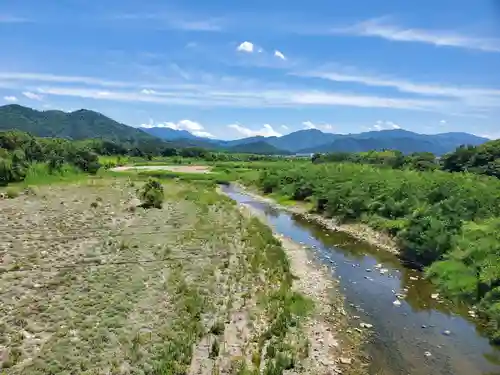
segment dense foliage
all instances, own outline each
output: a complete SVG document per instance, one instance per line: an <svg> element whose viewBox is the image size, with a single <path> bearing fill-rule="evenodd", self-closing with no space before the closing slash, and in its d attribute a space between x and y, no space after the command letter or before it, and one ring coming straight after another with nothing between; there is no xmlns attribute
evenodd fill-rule
<svg viewBox="0 0 500 375"><path fill-rule="evenodd" d="M19 182L24 180L31 164L42 163L47 165L50 173L55 173L60 170L66 164L70 164L84 172L95 174L100 167L97 154L89 144L58 139L50 138L36 138L26 133L16 131L0 132L0 185L4 186L11 182Z"/></svg>
<svg viewBox="0 0 500 375"><path fill-rule="evenodd" d="M455 152L445 155L442 160L443 169L454 172L458 172L467 171L479 174L483 174L500 178L500 140L494 140L478 146L463 146L458 148Z"/></svg>
<svg viewBox="0 0 500 375"><path fill-rule="evenodd" d="M138 195L142 203L143 207L148 208L152 207L157 208L161 208L163 203L164 197L164 190L162 185L157 179L151 178L138 190Z"/></svg>
<svg viewBox="0 0 500 375"><path fill-rule="evenodd" d="M451 296L472 303L477 303L482 313L489 319L492 338L500 342L500 234L500 180L477 175L436 171L425 172L378 167L348 163L327 163L315 165L297 164L288 168L269 166L262 171L257 183L265 193L278 193L297 200L309 200L317 212L344 221L362 221L379 230L386 231L396 239L401 249L401 256L417 265L428 268L428 272L440 287Z"/></svg>
<svg viewBox="0 0 500 375"><path fill-rule="evenodd" d="M436 156L429 152L422 152L405 155L401 151L388 150L383 151L374 151L354 153L342 152L336 152L324 154L314 154L312 158L313 163L318 164L328 162L348 162L360 164L369 164L397 169L403 169L407 168L421 171L438 169L439 165Z"/></svg>

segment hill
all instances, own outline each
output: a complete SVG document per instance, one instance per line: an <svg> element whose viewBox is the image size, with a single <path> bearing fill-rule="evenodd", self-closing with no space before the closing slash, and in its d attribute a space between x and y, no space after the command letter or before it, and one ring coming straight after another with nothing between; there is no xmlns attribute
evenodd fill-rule
<svg viewBox="0 0 500 375"><path fill-rule="evenodd" d="M283 150L281 150L268 143L264 141L258 141L249 143L244 143L231 147L227 148L227 152L238 153L245 153L267 155L283 155L290 154L290 152Z"/></svg>
<svg viewBox="0 0 500 375"><path fill-rule="evenodd" d="M147 128L141 127L139 129L146 133L161 139L170 140L186 139L193 140L207 140L207 139L196 136L185 130L177 130L169 128L163 127L155 127Z"/></svg>
<svg viewBox="0 0 500 375"><path fill-rule="evenodd" d="M75 139L100 138L117 141L148 141L156 139L138 129L123 124L113 120L97 112L83 109L68 113L61 111L39 111L18 105L7 105L0 107L0 130L6 130L15 129L27 132L36 136L47 137L53 137Z"/></svg>

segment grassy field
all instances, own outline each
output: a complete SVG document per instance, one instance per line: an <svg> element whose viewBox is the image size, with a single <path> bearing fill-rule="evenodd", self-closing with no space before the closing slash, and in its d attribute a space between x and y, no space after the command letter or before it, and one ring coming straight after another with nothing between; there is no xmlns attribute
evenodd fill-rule
<svg viewBox="0 0 500 375"><path fill-rule="evenodd" d="M5 374L247 374L315 373L318 368L336 370L335 361L317 363L318 353L311 357L311 346L317 345L309 327L317 309L315 302L294 285L296 278L281 242L275 239L268 227L236 207L232 201L216 193L212 184L163 179L166 195L163 209L141 209L135 195L142 176L118 178L108 175L64 184L42 185L13 199L0 200L0 219L3 227L0 236L0 367Z"/></svg>

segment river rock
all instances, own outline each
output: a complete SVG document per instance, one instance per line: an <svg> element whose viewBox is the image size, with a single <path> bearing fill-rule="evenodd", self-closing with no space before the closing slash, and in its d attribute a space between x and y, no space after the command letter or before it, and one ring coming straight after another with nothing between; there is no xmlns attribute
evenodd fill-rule
<svg viewBox="0 0 500 375"><path fill-rule="evenodd" d="M364 328L369 329L373 327L373 325L368 323L361 322L360 325L361 328Z"/></svg>
<svg viewBox="0 0 500 375"><path fill-rule="evenodd" d="M451 331L447 330L445 330L444 332L443 330L443 335L447 336L451 335Z"/></svg>
<svg viewBox="0 0 500 375"><path fill-rule="evenodd" d="M427 357L431 357L432 355L432 353L428 351L427 351L423 354Z"/></svg>
<svg viewBox="0 0 500 375"><path fill-rule="evenodd" d="M350 358L344 357L340 357L339 359L340 363L346 365L350 365L352 363L352 359Z"/></svg>
<svg viewBox="0 0 500 375"><path fill-rule="evenodd" d="M434 293L436 294L431 294L431 298L436 300L437 299L439 298L439 293Z"/></svg>
<svg viewBox="0 0 500 375"><path fill-rule="evenodd" d="M399 299L398 299L394 301L393 300L393 305L396 306L401 306L401 303Z"/></svg>

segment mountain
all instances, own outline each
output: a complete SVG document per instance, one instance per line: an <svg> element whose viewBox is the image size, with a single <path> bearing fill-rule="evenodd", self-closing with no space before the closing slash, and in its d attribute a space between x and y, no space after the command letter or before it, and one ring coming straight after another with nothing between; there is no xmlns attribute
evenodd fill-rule
<svg viewBox="0 0 500 375"><path fill-rule="evenodd" d="M61 111L49 110L51 111L39 111L18 105L7 105L0 107L0 130L6 130L15 129L31 133L36 136L47 137L55 137L75 139L96 138L101 138L109 140L124 141L149 141L157 139L152 136L147 134L141 130L117 122L99 113L92 111L83 109L73 112L68 113Z"/></svg>
<svg viewBox="0 0 500 375"><path fill-rule="evenodd" d="M431 152L437 155L441 155L452 151L461 145L465 144L472 145L479 145L489 140L488 139L465 133L445 133L430 135L420 134L400 129L393 130L374 131L357 134L337 135L334 141L315 147L310 147L300 150L299 153L330 152L338 151L345 152L361 152L373 150L391 149L398 150L404 153L423 152Z"/></svg>
<svg viewBox="0 0 500 375"><path fill-rule="evenodd" d="M455 132L430 135L420 134L400 129L375 131L347 135L324 133L316 129L301 130L279 137L270 137L256 136L230 141L209 139L195 136L187 131L164 128L134 128L118 122L97 112L84 109L68 113L61 111L39 111L18 105L0 106L0 130L18 129L41 137L57 137L74 139L99 138L115 141L135 143L140 142L150 142L155 143L165 141L172 147L202 147L207 149L224 150L235 152L273 154L329 152L337 151L354 152L387 149L399 150L405 153L420 152L430 152L440 155L453 151L460 145L479 145L485 143L488 139L465 133Z"/></svg>
<svg viewBox="0 0 500 375"><path fill-rule="evenodd" d="M266 142L261 140L262 141L258 141L249 143L243 143L227 148L227 151L233 153L246 153L268 155L285 155L291 153L287 151L281 150Z"/></svg>
<svg viewBox="0 0 500 375"><path fill-rule="evenodd" d="M187 139L198 140L198 139L207 140L204 138L198 137L185 130L177 130L169 128L163 127L155 127L147 128L141 127L140 130L151 135L161 139L170 140Z"/></svg>
<svg viewBox="0 0 500 375"><path fill-rule="evenodd" d="M291 152L298 152L301 150L308 148L312 149L333 141L339 137L338 135L330 133L324 133L316 129L310 129L306 130L301 130L279 137L271 137L267 142L280 149L287 150Z"/></svg>

